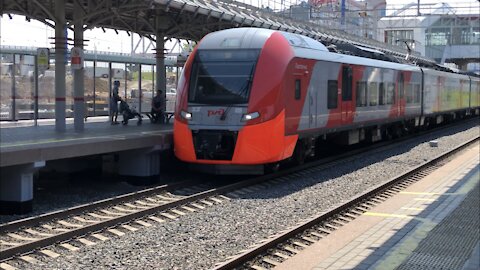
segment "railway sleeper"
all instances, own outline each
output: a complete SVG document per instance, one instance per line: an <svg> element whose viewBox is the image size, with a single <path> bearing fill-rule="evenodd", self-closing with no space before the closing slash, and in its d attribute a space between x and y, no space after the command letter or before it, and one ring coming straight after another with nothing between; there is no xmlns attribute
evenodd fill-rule
<svg viewBox="0 0 480 270"><path fill-rule="evenodd" d="M262 258L262 261L274 266L276 266L280 265L280 263L284 260L277 260L270 257L266 257Z"/></svg>
<svg viewBox="0 0 480 270"><path fill-rule="evenodd" d="M328 222L329 225L334 227L337 228L344 226L345 223L342 222L337 220L338 219L333 219Z"/></svg>
<svg viewBox="0 0 480 270"><path fill-rule="evenodd" d="M309 232L309 234L315 236L317 239L318 237L318 240L322 239L325 235L323 234L312 231L313 232Z"/></svg>
<svg viewBox="0 0 480 270"><path fill-rule="evenodd" d="M342 213L342 215L350 219L351 220L353 220L357 218L359 216L355 214L350 212L349 210L348 212L346 212Z"/></svg>
<svg viewBox="0 0 480 270"><path fill-rule="evenodd" d="M283 259L286 260L292 257L288 255L286 255L286 254L279 251L277 251L272 254L272 255Z"/></svg>
<svg viewBox="0 0 480 270"><path fill-rule="evenodd" d="M42 225L40 226L46 229L58 232L67 232L71 231L71 229L61 228L56 227L46 224ZM78 225L78 226L83 227L82 225Z"/></svg>
<svg viewBox="0 0 480 270"><path fill-rule="evenodd" d="M292 254L296 254L300 253L301 250L293 247L292 245L287 245L289 246L284 246L283 249L288 251L292 253Z"/></svg>
<svg viewBox="0 0 480 270"><path fill-rule="evenodd" d="M38 260L32 256L30 255L23 255L25 256L20 256L19 259L27 263L34 264L38 264L39 262L39 260Z"/></svg>
<svg viewBox="0 0 480 270"><path fill-rule="evenodd" d="M310 243L315 243L318 241L315 239L311 238L308 236L302 236L301 239Z"/></svg>
<svg viewBox="0 0 480 270"><path fill-rule="evenodd" d="M250 266L251 269L258 270L266 270L269 268L262 267L264 266L256 265L257 264Z"/></svg>

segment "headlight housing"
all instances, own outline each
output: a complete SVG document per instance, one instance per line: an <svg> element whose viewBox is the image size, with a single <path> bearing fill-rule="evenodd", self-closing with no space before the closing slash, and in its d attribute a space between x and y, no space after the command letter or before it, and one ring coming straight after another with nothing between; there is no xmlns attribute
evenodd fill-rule
<svg viewBox="0 0 480 270"><path fill-rule="evenodd" d="M258 112L255 112L251 113L242 115L241 121L247 121L255 119L259 117L261 115Z"/></svg>
<svg viewBox="0 0 480 270"><path fill-rule="evenodd" d="M186 120L191 120L192 118L192 113L188 112L182 110L180 114L182 118L184 118Z"/></svg>

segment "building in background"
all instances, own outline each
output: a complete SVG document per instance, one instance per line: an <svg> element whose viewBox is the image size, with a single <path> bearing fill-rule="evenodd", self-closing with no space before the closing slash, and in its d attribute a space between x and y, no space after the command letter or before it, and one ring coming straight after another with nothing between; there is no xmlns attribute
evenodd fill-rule
<svg viewBox="0 0 480 270"><path fill-rule="evenodd" d="M338 30L346 32L350 34L356 35L367 38L376 39L376 27L377 23L386 13L386 0L367 0L363 1L347 0L310 0L307 2L302 2L296 5L292 5L286 14L295 19L306 20L330 29Z"/></svg>
<svg viewBox="0 0 480 270"><path fill-rule="evenodd" d="M436 61L441 64L448 63L453 63L459 68L463 70L478 71L478 64L473 64L480 62L480 35L479 4L471 4L467 6L452 6L446 3L426 4L418 6L417 3L411 3L397 10L390 15L384 17L379 21L376 35L378 40L391 44L408 46L412 49L419 52L423 55Z"/></svg>

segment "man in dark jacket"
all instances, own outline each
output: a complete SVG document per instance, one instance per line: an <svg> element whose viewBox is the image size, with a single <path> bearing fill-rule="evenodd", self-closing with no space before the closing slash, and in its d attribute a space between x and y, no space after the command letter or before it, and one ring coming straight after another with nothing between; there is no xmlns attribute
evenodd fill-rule
<svg viewBox="0 0 480 270"><path fill-rule="evenodd" d="M118 93L119 91L120 81L116 80L115 82L114 80L114 85L112 91L112 95L110 101L110 115L111 125L115 125L119 123L117 120L118 114L118 101L122 100L121 99Z"/></svg>
<svg viewBox="0 0 480 270"><path fill-rule="evenodd" d="M151 112L152 118L152 122L157 123L155 122L164 123L165 121L164 110L166 101L162 91L161 90L157 90L157 94L156 95L152 100L152 107Z"/></svg>

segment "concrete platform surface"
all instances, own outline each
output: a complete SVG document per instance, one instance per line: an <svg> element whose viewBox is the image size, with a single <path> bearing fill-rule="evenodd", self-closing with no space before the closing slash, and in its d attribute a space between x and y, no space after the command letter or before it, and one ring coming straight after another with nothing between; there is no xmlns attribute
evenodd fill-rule
<svg viewBox="0 0 480 270"><path fill-rule="evenodd" d="M39 121L40 125L36 126L27 125L32 121L7 122L0 125L0 167L43 161L84 156L149 147L158 147L164 149L170 148L172 143L172 124L151 124L147 117L142 124L137 126L137 120L133 119L126 125L110 125L108 117L99 117L97 118L89 118L85 124L84 131L80 132L75 131L71 120L67 122L67 132L60 133L55 131L54 121Z"/></svg>
<svg viewBox="0 0 480 270"><path fill-rule="evenodd" d="M332 233L323 239L305 249L299 254L285 261L274 269L442 269L480 269L480 166L479 143L421 180Z"/></svg>

